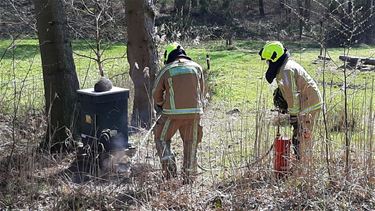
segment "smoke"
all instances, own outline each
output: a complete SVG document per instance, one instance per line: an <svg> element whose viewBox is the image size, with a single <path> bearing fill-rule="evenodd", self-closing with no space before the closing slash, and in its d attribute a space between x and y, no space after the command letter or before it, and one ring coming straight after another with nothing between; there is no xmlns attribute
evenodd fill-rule
<svg viewBox="0 0 375 211"><path fill-rule="evenodd" d="M123 134L122 133L118 133L115 135L111 135L110 145L110 149L108 150L113 151L122 150L127 148L127 143Z"/></svg>
<svg viewBox="0 0 375 211"><path fill-rule="evenodd" d="M111 137L109 148L110 149L106 149L107 151L102 161L102 171L108 173L113 173L120 174L126 177L129 177L131 173L131 158L134 154L130 153L135 150L128 149L129 146L123 134L119 133L112 136Z"/></svg>

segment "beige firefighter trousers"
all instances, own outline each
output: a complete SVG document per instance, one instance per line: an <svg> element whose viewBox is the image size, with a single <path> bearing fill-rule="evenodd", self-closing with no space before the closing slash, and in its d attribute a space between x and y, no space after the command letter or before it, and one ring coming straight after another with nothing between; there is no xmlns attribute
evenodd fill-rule
<svg viewBox="0 0 375 211"><path fill-rule="evenodd" d="M170 141L171 139L178 130L183 141L183 174L187 176L191 176L196 173L197 165L197 156L196 158L197 150L197 145L201 142L203 133L202 128L199 123L201 118L184 119L172 118L167 115L163 115L158 121L154 130L155 136L155 142L160 141ZM158 149L158 144L157 149L159 157L161 158L162 152L161 154L162 149Z"/></svg>
<svg viewBox="0 0 375 211"><path fill-rule="evenodd" d="M313 148L313 142L312 140L313 136L314 126L319 116L320 110L322 109L318 109L309 113L301 115L298 116L298 122L299 126L298 131L298 138L300 146L300 153L301 161L300 159L301 168L305 169L307 170L312 168ZM304 174L308 173L309 172L303 171L299 171Z"/></svg>

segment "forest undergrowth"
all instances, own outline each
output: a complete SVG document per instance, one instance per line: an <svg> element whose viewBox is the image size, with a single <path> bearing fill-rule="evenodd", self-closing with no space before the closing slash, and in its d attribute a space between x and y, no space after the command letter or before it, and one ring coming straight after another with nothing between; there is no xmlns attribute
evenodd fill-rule
<svg viewBox="0 0 375 211"><path fill-rule="evenodd" d="M121 164L126 164L126 170L102 171L97 175L90 175L88 179L82 182L74 182L74 173L68 170L75 159L75 152L50 155L52 154L37 152L37 145L42 136L40 132L46 123L42 115L28 115L17 121L17 129L14 134L16 143L12 143L12 123L9 117L3 115L0 120L1 126L10 130L2 130L3 141L1 146L0 169L0 207L11 209L40 209L57 210L98 209L102 210L115 209L148 210L154 209L193 210L209 210L288 209L306 209L310 210L331 209L351 209L370 210L375 207L375 181L373 165L366 157L369 152L353 147L349 174L345 174L344 152L343 148L332 148L330 152L330 176L323 153L322 140L318 130L315 140L313 165L308 167L307 175L291 175L285 179L279 180L275 178L272 165L273 151L261 159L273 142L275 129L267 120L268 111L258 110L265 116L258 119L258 124L253 118L256 112L252 113L241 108L232 109L224 105L210 104L202 121L205 135L198 154L200 166L195 184L183 185L180 175L168 181L163 181L151 134L145 138L146 132L130 137L137 149L134 157L118 157L112 159L122 160ZM182 161L181 153L182 145L178 136L173 139L173 148L177 153L179 169ZM254 139L257 129L251 128L257 123L263 131L258 131L258 144ZM288 135L290 129L285 129L283 134ZM14 153L10 154L13 146Z"/></svg>

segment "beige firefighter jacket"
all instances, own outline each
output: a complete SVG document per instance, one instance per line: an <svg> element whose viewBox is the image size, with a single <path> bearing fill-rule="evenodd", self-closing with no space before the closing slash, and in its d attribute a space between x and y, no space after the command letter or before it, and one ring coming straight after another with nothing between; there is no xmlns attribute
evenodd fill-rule
<svg viewBox="0 0 375 211"><path fill-rule="evenodd" d="M180 118L193 118L198 116L203 113L204 93L204 81L202 69L200 65L192 61L185 59L179 59L165 66L159 73L156 79L153 91L153 98L155 104L163 107L163 111L162 113L171 117Z"/></svg>
<svg viewBox="0 0 375 211"><path fill-rule="evenodd" d="M283 65L281 66L279 71L276 77L277 84L281 91L284 98L287 102L288 106L288 113L291 115L305 114L322 108L322 100L320 92L317 85L310 75L306 71L303 67L291 59L287 58Z"/></svg>

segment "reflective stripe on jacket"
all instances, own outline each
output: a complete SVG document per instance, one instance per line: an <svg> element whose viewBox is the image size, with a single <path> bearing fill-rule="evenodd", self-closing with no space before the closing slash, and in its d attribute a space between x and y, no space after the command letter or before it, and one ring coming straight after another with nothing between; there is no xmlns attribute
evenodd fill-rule
<svg viewBox="0 0 375 211"><path fill-rule="evenodd" d="M203 113L204 82L203 73L201 66L194 62L186 59L180 59L167 65L160 71L156 79L153 91L153 95L154 103L160 106L163 106L163 114L176 116L193 117Z"/></svg>
<svg viewBox="0 0 375 211"><path fill-rule="evenodd" d="M276 77L277 84L280 89L285 100L287 101L289 114L293 115L302 114L308 113L315 110L321 109L322 104L322 100L320 92L317 85L310 75L306 71L303 67L291 59L287 59L281 67Z"/></svg>

